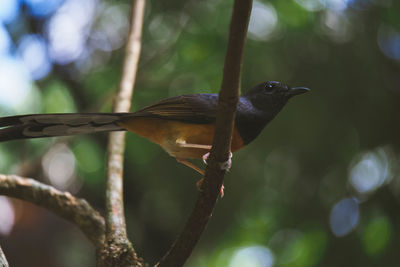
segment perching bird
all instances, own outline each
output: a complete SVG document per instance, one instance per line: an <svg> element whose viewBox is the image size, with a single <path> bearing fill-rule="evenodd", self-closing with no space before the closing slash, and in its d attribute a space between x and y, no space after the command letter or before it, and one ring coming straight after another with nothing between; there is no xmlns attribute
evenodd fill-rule
<svg viewBox="0 0 400 267"><path fill-rule="evenodd" d="M194 94L192 95L184 95L165 99L132 113L82 113L60 114L38 114L4 117L0 118L0 142L19 139L87 134L98 132L121 131L131 131L159 145L179 162L184 164L204 175L204 171L187 160L201 158L210 150L213 139L218 98L218 94ZM279 112L291 97L310 91L304 87L298 87L292 88L277 81L268 81L255 86L239 98L236 115L231 147L231 151L235 152L255 139L263 129Z"/></svg>

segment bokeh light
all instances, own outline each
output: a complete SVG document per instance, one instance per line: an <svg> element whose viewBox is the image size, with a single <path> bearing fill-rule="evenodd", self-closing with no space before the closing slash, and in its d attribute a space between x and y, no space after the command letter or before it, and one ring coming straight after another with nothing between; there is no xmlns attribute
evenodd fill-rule
<svg viewBox="0 0 400 267"><path fill-rule="evenodd" d="M348 4L354 9L363 10L369 8L371 5L381 3L390 2L390 1L372 0L348 0Z"/></svg>
<svg viewBox="0 0 400 267"><path fill-rule="evenodd" d="M85 47L85 43L88 37L89 30L93 19L93 14L95 10L95 0L67 0L57 11L48 22L46 31L49 42L50 57L59 64L67 64L79 58L79 57L84 51Z"/></svg>
<svg viewBox="0 0 400 267"><path fill-rule="evenodd" d="M3 21L3 23L9 23L14 20L18 16L20 9L20 4L19 0L1 0L0 3L0 25Z"/></svg>
<svg viewBox="0 0 400 267"><path fill-rule="evenodd" d="M23 0L28 8L30 12L33 16L40 17L48 16L49 15L53 12L61 5L64 0Z"/></svg>
<svg viewBox="0 0 400 267"><path fill-rule="evenodd" d="M11 202L7 197L1 196L0 197L0 235L2 236L6 236L10 234L13 228L15 220L15 214L13 206Z"/></svg>
<svg viewBox="0 0 400 267"><path fill-rule="evenodd" d="M396 236L398 229L396 211L400 210L400 157L398 152L400 131L394 115L399 114L399 66L400 54L399 3L393 0L306 0L270 1L254 0L243 64L242 91L263 80L276 79L295 85L309 86L314 91L291 102L254 142L235 154L233 167L225 179L226 197L218 203L207 230L187 265L216 267L223 266L340 266L340 258L350 258L352 266L367 266L371 263L396 264ZM118 85L124 53L123 47L129 30L130 2L95 0L0 0L0 116L28 113L86 112L110 111L113 93ZM148 1L146 5L141 57L133 101L135 110L165 97L185 94L217 92L220 85L233 1ZM125 166L126 182L125 198L128 228L145 261L156 262L184 223L197 193L194 178L198 176L174 161L157 146L133 134L128 134ZM0 143L0 173L12 173L17 171L73 193L77 192L96 207L103 207L106 169L106 139L104 134L61 138L48 138ZM52 221L51 216L27 215L27 209L18 209L16 202L0 199L0 235L9 235L2 245L14 266L52 266L95 265L82 263L80 255L94 261L94 253L78 247L84 237L69 235L66 230L69 225ZM37 238L45 240L42 246L25 250L28 263L20 263L20 251L14 248ZM36 226L24 232L22 221ZM63 257L55 256L49 250L61 252Z"/></svg>
<svg viewBox="0 0 400 267"><path fill-rule="evenodd" d="M31 84L31 79L28 71L24 65L23 62L13 57L7 56L0 56L0 106L6 109L15 109L22 105L27 97L29 93Z"/></svg>
<svg viewBox="0 0 400 267"><path fill-rule="evenodd" d="M0 23L0 55L6 54L8 53L12 43L10 36L7 30L4 26L4 25Z"/></svg>
<svg viewBox="0 0 400 267"><path fill-rule="evenodd" d="M153 18L148 26L148 30L152 37L153 42L158 45L165 48L174 43L178 37L180 32L178 30L180 27L178 17L170 15L161 15Z"/></svg>
<svg viewBox="0 0 400 267"><path fill-rule="evenodd" d="M120 48L125 42L129 27L129 16L127 10L129 10L125 4L111 4L103 3L103 9L96 10L94 16L97 20L92 26L84 49L75 62L75 66L81 74L85 74L102 67L107 63L111 56L111 52Z"/></svg>
<svg viewBox="0 0 400 267"><path fill-rule="evenodd" d="M93 184L96 183L101 183L103 180L103 176L101 170L103 170L103 166L105 159L101 146L94 142L92 138L84 137L75 141L72 147L72 151L74 154L77 166L79 171L82 175L80 177L87 183Z"/></svg>
<svg viewBox="0 0 400 267"><path fill-rule="evenodd" d="M363 230L362 237L362 243L365 251L368 255L373 256L377 256L382 253L389 245L393 237L393 228L388 218L386 217L377 217L370 220Z"/></svg>
<svg viewBox="0 0 400 267"><path fill-rule="evenodd" d="M25 66L27 67L30 72L32 79L36 80L44 78L51 70L51 63L48 57L47 50L47 46L45 41L41 36L37 35L25 35L20 41L18 48L18 52L21 57L23 61Z"/></svg>
<svg viewBox="0 0 400 267"><path fill-rule="evenodd" d="M347 16L340 12L336 11L327 10L322 17L322 26L324 33L330 37L333 41L340 42L344 42L349 41L352 35L351 25Z"/></svg>
<svg viewBox="0 0 400 267"><path fill-rule="evenodd" d="M276 256L276 263L280 265L290 264L294 262L300 255L301 251L297 250L293 250L294 244L298 242L303 236L301 232L295 229L284 229L275 233L271 238L268 245L272 250Z"/></svg>
<svg viewBox="0 0 400 267"><path fill-rule="evenodd" d="M344 11L348 6L350 0L324 0L325 4L327 8L336 11Z"/></svg>
<svg viewBox="0 0 400 267"><path fill-rule="evenodd" d="M368 193L378 188L389 180L390 180L391 174L390 156L388 154L387 149L381 148L377 148L376 150L369 152L364 153L357 157L357 159L352 165L349 175L350 182L356 191L360 193Z"/></svg>
<svg viewBox="0 0 400 267"><path fill-rule="evenodd" d="M327 234L324 230L315 227L314 229L301 232L301 231L294 229L284 229L275 233L268 244L268 247L273 251L275 258L276 266L315 266L323 256L326 250L328 241Z"/></svg>
<svg viewBox="0 0 400 267"><path fill-rule="evenodd" d="M265 4L258 1L254 1L253 4L252 12L249 23L248 34L249 38L256 40L268 40L272 33L275 31L278 24L278 19L276 11L274 7L270 4Z"/></svg>
<svg viewBox="0 0 400 267"><path fill-rule="evenodd" d="M319 11L325 9L329 9L335 11L339 11L341 12L347 9L348 6L352 0L295 0L298 4L308 11L314 12Z"/></svg>
<svg viewBox="0 0 400 267"><path fill-rule="evenodd" d="M67 87L63 83L57 82L51 82L43 91L42 97L43 101L43 109L42 107L44 113L62 113L75 112L76 108L72 97L70 92Z"/></svg>
<svg viewBox="0 0 400 267"><path fill-rule="evenodd" d="M75 170L75 159L74 155L68 147L64 144L57 144L50 149L43 157L42 161L42 165L43 169L51 184L57 188L61 190L65 190L70 188L76 181Z"/></svg>
<svg viewBox="0 0 400 267"><path fill-rule="evenodd" d="M300 6L309 11L315 12L313 11L318 11L324 8L324 6L321 0L295 0Z"/></svg>
<svg viewBox="0 0 400 267"><path fill-rule="evenodd" d="M229 267L272 267L274 263L274 257L271 251L267 247L261 246L251 246L247 247L244 247L237 250L232 257L229 264Z"/></svg>
<svg viewBox="0 0 400 267"><path fill-rule="evenodd" d="M377 42L381 51L388 57L396 60L400 60L400 32L398 31L394 28L388 25L382 24L379 29L377 38L378 38Z"/></svg>
<svg viewBox="0 0 400 267"><path fill-rule="evenodd" d="M333 206L330 215L330 226L332 231L335 236L341 237L346 235L352 231L358 224L359 220L359 207L358 203L355 199L351 198L347 198L341 200Z"/></svg>
<svg viewBox="0 0 400 267"><path fill-rule="evenodd" d="M109 52L121 48L125 42L126 36L128 32L129 28L129 18L127 12L129 9L129 7L125 5L107 5L104 9L100 15L100 19L98 23L95 28L95 32L90 36L93 38L93 42L90 43L93 48Z"/></svg>

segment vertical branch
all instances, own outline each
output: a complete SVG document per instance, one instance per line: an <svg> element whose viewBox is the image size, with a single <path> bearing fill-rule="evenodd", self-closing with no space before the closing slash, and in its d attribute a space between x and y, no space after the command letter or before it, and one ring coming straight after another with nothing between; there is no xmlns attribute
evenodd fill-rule
<svg viewBox="0 0 400 267"><path fill-rule="evenodd" d="M7 267L9 266L6 258L0 246L0 267Z"/></svg>
<svg viewBox="0 0 400 267"><path fill-rule="evenodd" d="M107 266L117 266L133 265L132 263L137 261L135 253L132 246L127 237L123 201L123 156L125 144L125 132L114 132L109 135L108 156L108 175L106 191L106 241L105 248L102 253L102 262ZM131 98L132 98L141 46L141 36L144 14L145 0L132 0L131 27L126 47L126 53L124 61L123 70L118 93L113 111L116 112L129 112L131 105Z"/></svg>
<svg viewBox="0 0 400 267"><path fill-rule="evenodd" d="M204 182L200 193L194 208L182 232L171 248L156 266L172 266L170 267L182 266L190 255L204 230L211 216L223 182L225 170L221 168L228 159L233 129L234 118L237 104L239 97L239 89L241 73L242 57L247 32L247 28L251 12L252 0L235 0L231 22L228 46L224 66L223 79L219 96L215 133L212 150L211 150Z"/></svg>

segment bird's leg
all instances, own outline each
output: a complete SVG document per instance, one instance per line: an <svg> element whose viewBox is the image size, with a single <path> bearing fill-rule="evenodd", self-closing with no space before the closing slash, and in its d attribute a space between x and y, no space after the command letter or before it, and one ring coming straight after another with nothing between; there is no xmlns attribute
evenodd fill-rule
<svg viewBox="0 0 400 267"><path fill-rule="evenodd" d="M191 148L197 148L202 149L209 150L213 147L211 145L193 144L188 143L184 140L179 139L175 141L180 147ZM199 173L203 176L205 175L205 171L192 163L184 159L178 159L177 157L177 161L191 168ZM227 162L225 162L229 165L225 166L221 165L221 169L225 169L226 170L230 168L232 164L231 160L232 154L230 151L230 156ZM201 178L196 184L197 188L201 191L201 186L205 178ZM205 153L202 158L204 163L207 164L206 161L209 155L209 152ZM221 199L224 195L224 185L221 185L220 192Z"/></svg>
<svg viewBox="0 0 400 267"><path fill-rule="evenodd" d="M186 141L181 139L177 139L176 142L178 145L178 146L186 148L197 148L202 149L209 150L213 147L211 145L207 145L197 144L186 143Z"/></svg>
<svg viewBox="0 0 400 267"><path fill-rule="evenodd" d="M185 159L180 158L176 158L177 162L181 163L191 168L202 175L203 176L205 175L205 171L194 164L190 162ZM202 178L196 183L196 187L197 187L199 191L201 191L201 187L204 180L204 178ZM222 185L220 189L220 193L221 199L224 195L224 186Z"/></svg>
<svg viewBox="0 0 400 267"><path fill-rule="evenodd" d="M205 175L205 171L199 167L194 164L190 162L185 159L180 158L176 158L177 162L181 163L201 174L203 176Z"/></svg>

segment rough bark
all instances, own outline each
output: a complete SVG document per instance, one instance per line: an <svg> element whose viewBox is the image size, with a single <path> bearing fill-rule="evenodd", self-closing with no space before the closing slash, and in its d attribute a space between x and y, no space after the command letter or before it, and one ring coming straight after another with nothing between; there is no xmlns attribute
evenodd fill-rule
<svg viewBox="0 0 400 267"><path fill-rule="evenodd" d="M82 231L94 245L98 249L103 246L105 234L105 224L104 219L86 200L74 197L68 192L63 192L30 178L25 178L13 175L0 175L0 195L5 195L11 197L16 198L30 202L47 209L59 216L73 223L81 229Z"/></svg>
<svg viewBox="0 0 400 267"><path fill-rule="evenodd" d="M99 266L142 266L141 260L137 258L136 254L131 243L127 238L123 199L123 157L125 145L125 132L114 132L109 135L108 156L108 173L106 191L106 241L99 260ZM118 93L114 106L113 112L129 112L131 104L137 69L141 47L141 36L145 4L145 0L132 0L131 27L126 48L126 53L124 61L123 70Z"/></svg>

